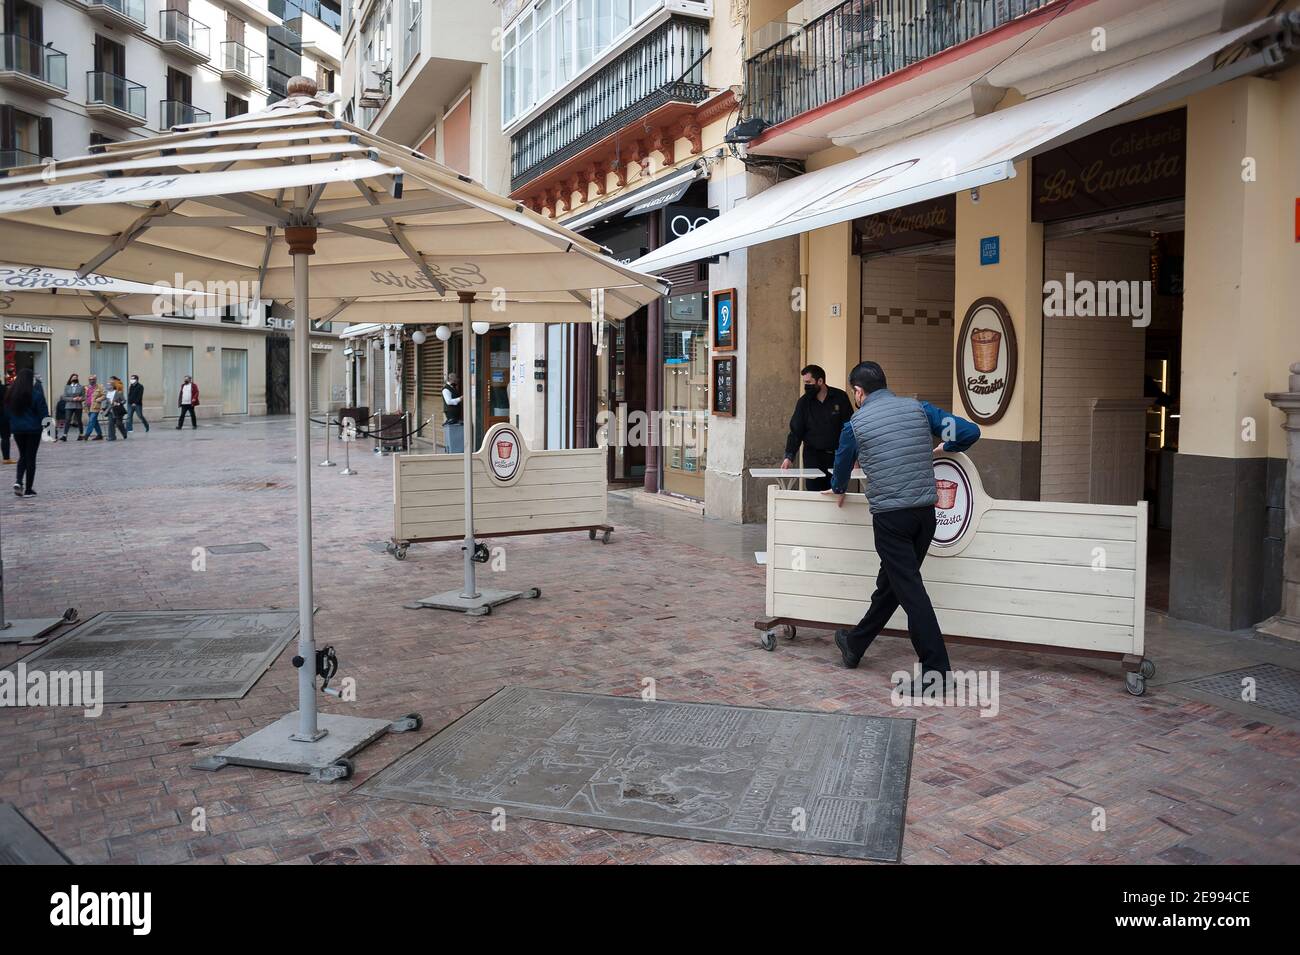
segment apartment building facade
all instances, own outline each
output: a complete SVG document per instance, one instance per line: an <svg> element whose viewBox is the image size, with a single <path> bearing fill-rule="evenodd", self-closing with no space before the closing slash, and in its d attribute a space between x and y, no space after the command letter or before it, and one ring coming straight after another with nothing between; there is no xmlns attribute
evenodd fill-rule
<svg viewBox="0 0 1300 955"><path fill-rule="evenodd" d="M284 96L288 77L301 73L314 77L324 89L334 89L341 66L341 12L333 0L3 0L3 33L0 37L0 176L9 169L82 155L105 145L153 135L177 125L203 123L259 110ZM4 316L4 371L7 377L30 366L48 383L61 384L69 374L140 375L147 385L147 413L163 416L176 413L169 396L185 374L193 374L212 397L201 406L201 415L289 413L289 316L279 303L161 316L133 316L127 325L105 317L98 342L90 316L14 315L0 287L0 311ZM342 353L329 327L322 327L313 344L313 408L341 405L344 381ZM159 275L156 280L184 284L184 276Z"/></svg>

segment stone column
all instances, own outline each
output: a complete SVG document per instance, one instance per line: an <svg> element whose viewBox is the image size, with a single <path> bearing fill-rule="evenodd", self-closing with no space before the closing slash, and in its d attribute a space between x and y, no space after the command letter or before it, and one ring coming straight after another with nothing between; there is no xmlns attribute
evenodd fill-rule
<svg viewBox="0 0 1300 955"><path fill-rule="evenodd" d="M1285 501L1285 540L1282 603L1279 613L1256 627L1259 632L1300 642L1300 362L1290 365L1289 391L1266 394L1267 399L1287 416L1283 426L1287 433L1287 453Z"/></svg>

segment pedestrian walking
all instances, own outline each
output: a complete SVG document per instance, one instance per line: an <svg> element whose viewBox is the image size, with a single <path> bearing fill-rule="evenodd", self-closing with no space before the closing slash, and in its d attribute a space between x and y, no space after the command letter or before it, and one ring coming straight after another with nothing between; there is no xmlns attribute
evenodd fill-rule
<svg viewBox="0 0 1300 955"><path fill-rule="evenodd" d="M133 431L133 424L138 413L147 434L150 429L150 425L143 412L143 401L144 391L143 386L138 376L133 374L130 378L130 384L127 398L128 408L127 431Z"/></svg>
<svg viewBox="0 0 1300 955"><path fill-rule="evenodd" d="M43 389L31 369L22 369L4 394L3 415L18 447L17 471L13 491L18 497L35 497L36 493L33 488L37 454L41 443L42 432L49 416L49 410Z"/></svg>
<svg viewBox="0 0 1300 955"><path fill-rule="evenodd" d="M100 424L100 418L104 411L105 396L103 387L98 384L97 377L91 374L86 387L86 398L87 420L82 440L91 441L102 441L104 436ZM93 431L95 437L91 437Z"/></svg>
<svg viewBox="0 0 1300 955"><path fill-rule="evenodd" d="M128 436L125 425L126 405L126 393L121 378L111 377L109 383L109 387L105 393L105 406L106 422L108 426L108 440L115 441L119 432L124 441Z"/></svg>
<svg viewBox="0 0 1300 955"><path fill-rule="evenodd" d="M3 456L3 464L9 465L16 463L11 455L11 431L7 420L4 414L0 411L0 452ZM0 409L2 409L8 386L0 376Z"/></svg>
<svg viewBox="0 0 1300 955"><path fill-rule="evenodd" d="M881 563L869 608L856 627L835 630L834 638L845 668L854 669L867 649L901 604L907 615L909 635L922 667L921 684L946 681L951 666L939 624L919 570L935 533L937 496L933 466L933 437L943 437L942 448L950 452L965 451L981 436L977 425L925 402L895 395L886 386L885 374L877 362L860 362L850 373L849 381L857 409L843 429L835 459L830 489L821 493L838 496L841 508L853 464L859 462L865 475L875 548ZM912 685L912 695L921 695L922 685Z"/></svg>
<svg viewBox="0 0 1300 955"><path fill-rule="evenodd" d="M462 413L462 396L457 373L451 373L447 375L445 386L442 392L445 418L443 428L446 453L464 453L464 427Z"/></svg>
<svg viewBox="0 0 1300 955"><path fill-rule="evenodd" d="M184 379L178 396L179 418L175 429L180 430L183 426L187 413L191 421L192 429L197 429L195 409L199 404L199 388L193 381L191 376L187 375Z"/></svg>
<svg viewBox="0 0 1300 955"><path fill-rule="evenodd" d="M825 476L808 480L805 486L808 491L823 491L831 487L829 475L834 462L841 431L853 412L847 392L827 385L825 371L820 366L811 364L801 370L803 394L797 401L790 423L782 469L788 469L792 466L802 444L804 467L820 469Z"/></svg>
<svg viewBox="0 0 1300 955"><path fill-rule="evenodd" d="M69 376L63 391L62 400L65 410L63 432L59 440L66 442L68 433L75 424L78 431L78 440L83 440L83 415L82 411L86 396L86 387L80 383L78 374L74 373Z"/></svg>

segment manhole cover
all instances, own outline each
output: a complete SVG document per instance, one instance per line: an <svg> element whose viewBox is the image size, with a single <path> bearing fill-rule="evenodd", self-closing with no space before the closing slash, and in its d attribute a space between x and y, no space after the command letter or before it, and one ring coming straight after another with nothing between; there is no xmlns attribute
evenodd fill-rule
<svg viewBox="0 0 1300 955"><path fill-rule="evenodd" d="M238 699L244 696L298 631L297 611L256 610L252 611L168 611L100 613L65 635L52 641L5 669L13 670L21 663L29 675L34 671L44 672L52 683L56 674L102 673L104 703L204 699Z"/></svg>
<svg viewBox="0 0 1300 955"><path fill-rule="evenodd" d="M361 790L369 795L446 807L493 811L567 824L766 848L888 861L900 858L915 723L906 719L684 703L507 687L366 783Z"/></svg>
<svg viewBox="0 0 1300 955"><path fill-rule="evenodd" d="M269 547L262 542L250 542L246 543L214 545L206 547L206 552L211 555L221 555L240 554L269 551Z"/></svg>
<svg viewBox="0 0 1300 955"><path fill-rule="evenodd" d="M1216 674L1183 682L1185 686L1216 696L1240 702L1246 702L1291 718L1300 719L1300 671L1267 663Z"/></svg>

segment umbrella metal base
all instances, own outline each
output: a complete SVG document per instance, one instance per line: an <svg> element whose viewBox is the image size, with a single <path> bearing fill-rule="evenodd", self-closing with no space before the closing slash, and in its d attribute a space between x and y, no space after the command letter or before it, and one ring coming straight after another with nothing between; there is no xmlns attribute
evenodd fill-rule
<svg viewBox="0 0 1300 955"><path fill-rule="evenodd" d="M415 606L424 608L455 611L473 615L488 615L492 608L523 597L535 598L540 596L540 589L532 588L525 591L513 591L489 589L484 588L473 598L463 596L460 591L449 591L436 594L417 600Z"/></svg>
<svg viewBox="0 0 1300 955"><path fill-rule="evenodd" d="M50 632L68 621L62 616L52 618L40 618L12 619L8 621L4 629L0 629L0 644L23 643L39 640Z"/></svg>
<svg viewBox="0 0 1300 955"><path fill-rule="evenodd" d="M317 781L330 782L350 778L353 768L348 758L388 732L403 732L420 728L422 721L415 713L396 721L318 713L317 726L325 734L311 742L294 740L298 727L298 712L294 711L268 726L235 743L219 754L199 760L192 768L214 772L229 764L307 774Z"/></svg>

